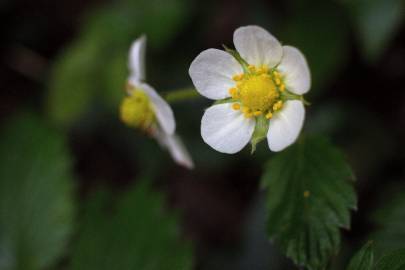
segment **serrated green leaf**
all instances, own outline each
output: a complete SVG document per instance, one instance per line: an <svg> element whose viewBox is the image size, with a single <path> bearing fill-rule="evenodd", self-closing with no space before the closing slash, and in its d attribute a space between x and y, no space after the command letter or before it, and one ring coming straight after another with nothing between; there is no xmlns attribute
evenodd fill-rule
<svg viewBox="0 0 405 270"><path fill-rule="evenodd" d="M350 262L348 267L347 270L371 270L373 266L374 258L373 242L371 241L370 241L362 247L353 257Z"/></svg>
<svg viewBox="0 0 405 270"><path fill-rule="evenodd" d="M180 241L178 226L175 216L168 215L163 208L163 200L160 194L152 191L145 180L130 190L116 205L111 205L105 192L92 199L86 212L83 226L79 233L78 240L74 248L72 263L72 269L77 270L112 270L131 270L135 269L150 270L185 270L192 269L192 253L188 244Z"/></svg>
<svg viewBox="0 0 405 270"><path fill-rule="evenodd" d="M383 194L390 194L388 199L385 195L383 199L383 204L373 215L373 220L377 228L375 232L371 234L370 238L374 240L376 248L376 254L378 255L405 247L405 210L404 212L405 204L405 187L401 186L395 186L386 190L385 190Z"/></svg>
<svg viewBox="0 0 405 270"><path fill-rule="evenodd" d="M66 148L64 138L59 134L49 128L41 121L33 115L26 114L12 120L2 133L0 144L0 269L7 270L26 270L43 269L51 266L64 252L72 227L73 212L72 189L72 178L70 174L70 158Z"/></svg>
<svg viewBox="0 0 405 270"><path fill-rule="evenodd" d="M405 270L405 249L400 249L385 255L379 260L374 268L374 270Z"/></svg>
<svg viewBox="0 0 405 270"><path fill-rule="evenodd" d="M285 254L297 264L312 270L325 269L330 257L337 252L340 244L340 228L350 228L350 210L356 208L356 196L352 183L353 175L341 152L330 144L324 137L311 137L300 141L271 159L265 169L265 173L262 178L263 185L267 188L268 232L270 238L279 244Z"/></svg>

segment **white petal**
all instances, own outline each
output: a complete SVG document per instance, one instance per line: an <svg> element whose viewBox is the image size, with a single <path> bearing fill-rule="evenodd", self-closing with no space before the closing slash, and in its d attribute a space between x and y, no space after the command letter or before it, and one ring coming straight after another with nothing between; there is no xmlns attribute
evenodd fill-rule
<svg viewBox="0 0 405 270"><path fill-rule="evenodd" d="M170 135L159 129L155 129L153 132L153 135L157 140L162 147L168 149L172 157L176 163L185 167L188 169L194 169L194 164L189 153L179 137L175 133L174 135Z"/></svg>
<svg viewBox="0 0 405 270"><path fill-rule="evenodd" d="M201 134L204 141L213 148L219 152L231 154L238 152L249 142L253 133L255 125L255 120L252 118L248 119L239 111L232 110L231 103L224 104L214 105L206 110L203 116L201 124Z"/></svg>
<svg viewBox="0 0 405 270"><path fill-rule="evenodd" d="M277 152L281 151L291 144L295 142L302 128L305 116L305 111L304 106L302 102L297 100L290 100L285 103L282 110L274 114L274 117L270 121L269 129L267 135L268 143L270 150Z"/></svg>
<svg viewBox="0 0 405 270"><path fill-rule="evenodd" d="M306 60L304 56L297 48L289 46L283 46L283 56L281 62L278 67L278 69L285 77L285 83L288 90L296 94L301 95L309 91L311 83L310 73L308 65Z"/></svg>
<svg viewBox="0 0 405 270"><path fill-rule="evenodd" d="M279 63L281 59L282 55L282 47L278 40L273 36L269 32L262 28L257 26L245 26L239 28L235 30L233 39L235 47L244 60L250 64L258 66L262 65L266 65L270 67L273 67Z"/></svg>
<svg viewBox="0 0 405 270"><path fill-rule="evenodd" d="M235 82L231 79L234 75L242 73L243 69L233 56L224 51L216 49L209 49L200 53L193 61L189 69L189 74L198 92L205 97L216 100L219 99L223 99L230 96L228 91L230 87L235 87Z"/></svg>
<svg viewBox="0 0 405 270"><path fill-rule="evenodd" d="M175 130L175 121L173 112L171 108L167 102L161 97L159 95L151 86L145 83L139 84L139 89L145 92L150 98L153 105L153 109L155 110L156 116L159 124L163 130L165 132L169 134L173 134Z"/></svg>
<svg viewBox="0 0 405 270"><path fill-rule="evenodd" d="M176 135L167 135L166 141L166 145L172 157L178 164L183 166L189 169L193 169L194 168L194 164L189 153L180 138Z"/></svg>
<svg viewBox="0 0 405 270"><path fill-rule="evenodd" d="M130 80L133 81L140 82L145 80L145 61L146 41L146 37L147 36L143 35L142 36L135 40L132 44L130 49L129 58Z"/></svg>

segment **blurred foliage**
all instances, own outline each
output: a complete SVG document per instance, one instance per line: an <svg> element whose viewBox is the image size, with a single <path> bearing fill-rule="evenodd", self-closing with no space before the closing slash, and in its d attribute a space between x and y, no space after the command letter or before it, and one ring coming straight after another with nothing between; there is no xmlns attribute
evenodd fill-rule
<svg viewBox="0 0 405 270"><path fill-rule="evenodd" d="M404 270L405 268L405 249L401 249L389 253L383 256L377 263L374 268L374 270Z"/></svg>
<svg viewBox="0 0 405 270"><path fill-rule="evenodd" d="M384 194L391 194L388 198L385 196L381 199L382 203L380 207L373 215L373 220L377 227L376 231L369 237L375 241L376 251L378 256L384 253L405 247L405 187L401 186L388 188Z"/></svg>
<svg viewBox="0 0 405 270"><path fill-rule="evenodd" d="M373 266L374 256L374 246L371 240L359 251L355 255L352 259L347 269L348 270L372 270L370 269L377 270L405 270L405 249L398 249L394 251L389 252L385 252L385 255Z"/></svg>
<svg viewBox="0 0 405 270"><path fill-rule="evenodd" d="M340 242L339 227L350 228L350 209L356 209L357 201L352 183L353 175L350 168L344 159L342 153L322 137L311 137L303 139L271 159L266 167L266 171L262 178L262 182L268 190L267 199L268 218L267 227L270 238L276 241L281 247L284 253L297 264L315 270L325 268L332 255L336 254L339 248Z"/></svg>
<svg viewBox="0 0 405 270"><path fill-rule="evenodd" d="M41 120L36 116L27 113L11 119L2 132L0 143L0 269L7 270L26 270L43 269L52 266L59 257L64 254L72 230L73 208L72 187L73 183L70 171L71 163L70 156L66 148L64 136L52 130Z"/></svg>
<svg viewBox="0 0 405 270"><path fill-rule="evenodd" d="M83 220L83 224L79 231L78 240L73 248L72 269L77 270L83 269L88 270L114 269L119 270L131 269L154 270L185 270L192 269L193 263L192 248L186 243L179 241L179 230L175 215L170 216L166 214L163 208L163 199L160 194L151 190L148 182L143 180L123 195L116 204L111 204L108 192L100 192L93 196L87 205Z"/></svg>
<svg viewBox="0 0 405 270"><path fill-rule="evenodd" d="M367 243L355 254L351 260L347 269L348 270L371 270L373 266L374 261L374 257L373 244L371 241Z"/></svg>
<svg viewBox="0 0 405 270"><path fill-rule="evenodd" d="M79 36L57 59L52 73L47 100L47 109L51 119L60 125L70 125L79 117L91 109L96 104L102 104L112 109L116 108L124 93L127 74L127 55L131 42L142 33L146 33L152 47L162 48L171 40L175 38L175 34L187 18L188 4L186 0L140 0L136 1L120 0L111 5L97 10L87 19Z"/></svg>
<svg viewBox="0 0 405 270"><path fill-rule="evenodd" d="M362 52L369 61L376 61L388 46L387 45L392 39L396 32L396 31L403 19L405 5L403 0L340 0L346 5L353 20L358 36L357 40L361 43Z"/></svg>
<svg viewBox="0 0 405 270"><path fill-rule="evenodd" d="M294 13L290 20L285 22L280 38L283 42L296 47L300 49L306 57L311 70L312 84L310 95L316 95L327 83L336 78L343 65L347 60L348 54L349 26L346 20L342 20L346 15L341 7L332 1L314 0L311 5L306 1L302 1L296 0L297 3L291 8ZM318 8L313 8L315 4Z"/></svg>

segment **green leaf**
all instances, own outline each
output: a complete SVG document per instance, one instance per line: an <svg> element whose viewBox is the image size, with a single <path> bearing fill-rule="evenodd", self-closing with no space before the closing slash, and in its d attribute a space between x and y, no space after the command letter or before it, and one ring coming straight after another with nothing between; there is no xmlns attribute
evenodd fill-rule
<svg viewBox="0 0 405 270"><path fill-rule="evenodd" d="M383 256L378 262L374 268L376 270L405 270L405 249L400 249Z"/></svg>
<svg viewBox="0 0 405 270"><path fill-rule="evenodd" d="M374 242L370 241L362 247L355 255L351 260L347 269L348 270L371 270L373 266L374 256L373 243Z"/></svg>
<svg viewBox="0 0 405 270"><path fill-rule="evenodd" d="M62 136L51 129L33 115L26 114L10 121L2 133L0 141L0 269L9 270L20 270L42 269L50 267L65 251L66 245L71 232L73 215L72 186L72 178L70 174L71 161Z"/></svg>
<svg viewBox="0 0 405 270"><path fill-rule="evenodd" d="M88 39L77 43L65 51L63 55L58 59L53 70L50 81L49 90L46 102L47 110L50 117L53 122L67 125L90 109L90 105L92 101L94 93L98 87L98 83L92 80L97 77L97 71L93 68L96 63L95 59L97 58L98 52L97 46L92 40Z"/></svg>
<svg viewBox="0 0 405 270"><path fill-rule="evenodd" d="M390 194L389 199L385 196L380 199L384 202L378 210L373 215L373 220L377 228L375 232L371 234L370 238L374 240L376 247L376 254L379 255L384 253L402 248L405 246L405 210L404 212L405 204L405 186L395 186L387 189L381 194Z"/></svg>
<svg viewBox="0 0 405 270"><path fill-rule="evenodd" d="M341 152L330 144L325 138L317 136L304 139L275 156L267 165L262 180L263 185L267 188L268 230L269 237L281 246L283 252L297 264L311 269L325 269L330 257L337 253L340 243L340 235L339 228L350 228L350 210L356 208L356 196L352 185L353 175Z"/></svg>
<svg viewBox="0 0 405 270"><path fill-rule="evenodd" d="M364 56L369 60L373 61L377 59L387 48L388 43L390 42L403 19L404 3L402 0L358 0L354 1L350 0L342 0L348 8L350 14L355 24L357 30L359 42L361 43Z"/></svg>
<svg viewBox="0 0 405 270"><path fill-rule="evenodd" d="M72 269L77 270L109 270L113 269L120 270L131 270L135 269L152 270L183 270L192 269L192 255L190 247L185 243L180 241L178 227L175 216L168 215L163 207L163 200L159 193L151 191L146 181L142 181L124 195L116 205L112 205L108 198L108 194L100 193L94 198L90 202L84 217L84 223L79 233L77 242L74 248L72 263Z"/></svg>

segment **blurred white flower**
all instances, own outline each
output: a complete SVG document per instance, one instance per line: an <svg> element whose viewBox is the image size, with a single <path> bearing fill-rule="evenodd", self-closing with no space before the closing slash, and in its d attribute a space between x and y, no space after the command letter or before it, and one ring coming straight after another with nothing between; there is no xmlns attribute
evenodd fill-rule
<svg viewBox="0 0 405 270"><path fill-rule="evenodd" d="M230 154L238 152L251 140L258 122L266 123L264 135L267 139L270 150L275 151L280 151L295 142L302 128L305 116L305 112L302 95L310 90L310 73L305 57L297 48L289 46L282 46L279 41L263 28L256 26L245 26L235 30L233 38L236 51L228 50L209 49L202 52L195 58L190 67L189 73L198 92L209 99L220 100L205 111L201 124L201 134L204 141L217 151Z"/></svg>
<svg viewBox="0 0 405 270"><path fill-rule="evenodd" d="M166 101L158 94L154 88L145 82L145 60L146 40L146 36L142 36L134 41L130 49L129 60L129 65L130 75L128 80L127 89L128 96L123 99L120 108L120 114L121 120L129 126L140 129L147 133L156 139L162 147L167 148L173 159L179 164L191 170L194 166L193 162L187 150L179 138L175 133L175 127L176 125L172 109Z"/></svg>

